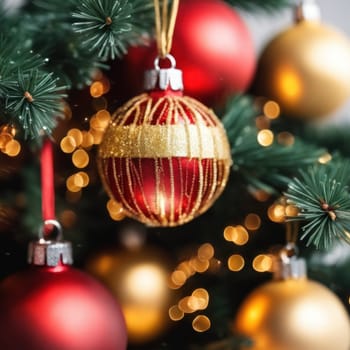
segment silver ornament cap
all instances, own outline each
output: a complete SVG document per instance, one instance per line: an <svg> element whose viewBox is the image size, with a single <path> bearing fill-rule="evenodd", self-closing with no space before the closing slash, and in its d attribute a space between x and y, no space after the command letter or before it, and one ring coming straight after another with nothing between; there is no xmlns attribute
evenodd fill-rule
<svg viewBox="0 0 350 350"><path fill-rule="evenodd" d="M305 20L320 21L321 19L321 13L320 8L316 2L315 0L302 0L296 7L295 18L296 22L300 22Z"/></svg>
<svg viewBox="0 0 350 350"><path fill-rule="evenodd" d="M182 72L181 70L175 68L176 64L175 58L172 55L168 54L164 58L170 61L170 68L160 68L159 62L161 58L157 57L154 62L154 69L145 71L144 78L144 89L147 90L159 89L164 90L170 88L175 91L182 91L184 87L183 85Z"/></svg>
<svg viewBox="0 0 350 350"><path fill-rule="evenodd" d="M46 266L53 267L57 266L61 263L67 265L73 264L73 257L72 244L68 241L63 240L62 229L60 224L55 220L46 220L44 224L39 232L39 240L37 241L30 242L28 248L28 263L33 265L40 266ZM48 225L52 225L57 234L55 239L48 239L44 238L44 228L48 226Z"/></svg>
<svg viewBox="0 0 350 350"><path fill-rule="evenodd" d="M281 250L280 254L276 256L273 262L273 269L274 273L273 276L275 280L299 279L307 277L307 272L306 263L305 259L301 258L297 256L297 250L296 246L292 243L288 243L285 248Z"/></svg>

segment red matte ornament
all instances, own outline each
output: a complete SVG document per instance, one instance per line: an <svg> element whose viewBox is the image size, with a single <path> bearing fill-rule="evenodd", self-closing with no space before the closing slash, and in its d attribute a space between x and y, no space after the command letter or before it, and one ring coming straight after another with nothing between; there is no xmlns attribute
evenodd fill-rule
<svg viewBox="0 0 350 350"><path fill-rule="evenodd" d="M172 68L160 69L157 61L155 70L149 71L146 82L150 88L148 92L133 98L114 113L112 122L107 129L99 148L99 161L101 178L110 197L122 205L127 215L150 226L176 226L188 222L208 209L223 191L227 181L231 164L231 155L229 143L223 126L214 113L200 102L182 94L181 71L174 69L175 62L171 55L167 55L172 64Z"/></svg>
<svg viewBox="0 0 350 350"><path fill-rule="evenodd" d="M231 6L221 0L182 0L179 7L174 34L171 53L176 58L177 64L184 73L184 80L185 94L197 99L208 106L221 106L229 96L246 91L249 87L254 76L257 60L253 40L249 29L240 16ZM138 92L141 85L140 77L144 70L152 68L153 60L157 53L156 46L154 42L147 47L131 47L125 59L127 80L134 90Z"/></svg>
<svg viewBox="0 0 350 350"><path fill-rule="evenodd" d="M63 264L62 260L70 263L66 256L69 251L69 247L65 241L50 242L42 239L34 245L35 253L29 256L34 265L5 279L0 285L0 349L19 350L125 350L127 346L127 337L125 321L119 305L116 303L115 299L102 285L87 274ZM34 249L32 244L29 249Z"/></svg>

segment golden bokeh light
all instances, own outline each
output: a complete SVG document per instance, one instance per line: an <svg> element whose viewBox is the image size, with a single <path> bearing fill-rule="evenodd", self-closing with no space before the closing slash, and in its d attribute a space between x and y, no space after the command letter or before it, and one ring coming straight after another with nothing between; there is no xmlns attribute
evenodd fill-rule
<svg viewBox="0 0 350 350"><path fill-rule="evenodd" d="M272 131L268 129L264 129L259 131L257 136L257 140L260 145L264 147L268 147L268 146L272 145L272 144L274 140L274 135Z"/></svg>
<svg viewBox="0 0 350 350"><path fill-rule="evenodd" d="M198 259L203 261L208 260L209 260L214 257L215 251L213 245L209 243L205 243L200 246L197 253Z"/></svg>
<svg viewBox="0 0 350 350"><path fill-rule="evenodd" d="M75 139L71 136L66 136L61 139L60 146L61 150L65 153L71 153L76 149L77 145Z"/></svg>
<svg viewBox="0 0 350 350"><path fill-rule="evenodd" d="M330 161L332 160L332 155L327 152L328 153L326 153L318 158L318 162L321 164L326 164Z"/></svg>
<svg viewBox="0 0 350 350"><path fill-rule="evenodd" d="M261 219L259 215L253 213L249 213L245 218L244 223L245 227L249 230L254 230L252 231L259 229L261 225Z"/></svg>
<svg viewBox="0 0 350 350"><path fill-rule="evenodd" d="M121 211L123 212L115 213L110 212L109 214L111 219L115 221L119 221L123 220L126 216L124 212L125 211Z"/></svg>
<svg viewBox="0 0 350 350"><path fill-rule="evenodd" d="M72 176L73 178L73 182L76 187L82 188L84 184L84 180L83 176L82 176L78 173L77 173Z"/></svg>
<svg viewBox="0 0 350 350"><path fill-rule="evenodd" d="M72 161L74 165L78 168L85 168L89 163L89 156L87 152L83 149L78 149L76 150L75 150L72 156Z"/></svg>
<svg viewBox="0 0 350 350"><path fill-rule="evenodd" d="M4 153L8 155L9 156L13 157L17 156L20 152L21 151L21 147L20 143L16 140L15 139L11 139L10 141L6 143L4 151Z"/></svg>
<svg viewBox="0 0 350 350"><path fill-rule="evenodd" d="M224 232L224 236L225 240L230 241L232 241L232 237L234 236L235 228L232 226L227 226L226 228L225 226Z"/></svg>
<svg viewBox="0 0 350 350"><path fill-rule="evenodd" d="M196 272L192 265L191 265L189 261L182 261L177 267L178 270L183 271L186 276L186 278L188 278L194 274Z"/></svg>
<svg viewBox="0 0 350 350"><path fill-rule="evenodd" d="M90 148L94 143L94 138L92 134L88 131L83 130L82 133L82 138L81 147L85 148L86 149Z"/></svg>
<svg viewBox="0 0 350 350"><path fill-rule="evenodd" d="M101 97L104 93L105 90L102 82L100 81L96 81L92 83L90 87L90 95L95 98Z"/></svg>
<svg viewBox="0 0 350 350"><path fill-rule="evenodd" d="M208 260L204 260L204 261L199 259L198 257L195 257L190 260L190 263L194 270L199 273L202 273L208 270L210 264Z"/></svg>
<svg viewBox="0 0 350 350"><path fill-rule="evenodd" d="M203 315L197 315L192 322L192 326L195 331L198 332L204 332L211 328L211 324L210 320L207 316Z"/></svg>
<svg viewBox="0 0 350 350"><path fill-rule="evenodd" d="M89 177L87 173L83 172L79 172L69 176L66 180L66 185L67 189L71 192L79 192L81 189L82 188L87 186L89 182Z"/></svg>
<svg viewBox="0 0 350 350"><path fill-rule="evenodd" d="M260 254L254 258L252 265L253 269L258 272L264 272L271 271L272 265L272 257L268 255L262 254Z"/></svg>
<svg viewBox="0 0 350 350"><path fill-rule="evenodd" d="M294 217L298 215L299 211L299 210L296 206L292 205L287 205L285 208L285 212L286 216L290 217Z"/></svg>
<svg viewBox="0 0 350 350"><path fill-rule="evenodd" d="M285 210L286 208L284 205L280 204L273 204L268 208L268 212L267 213L270 220L277 223L281 223L285 221L286 214Z"/></svg>
<svg viewBox="0 0 350 350"><path fill-rule="evenodd" d="M108 211L114 213L119 213L123 211L123 209L122 205L118 202L112 199L109 199L107 202L106 206Z"/></svg>
<svg viewBox="0 0 350 350"><path fill-rule="evenodd" d="M83 138L82 131L76 128L72 128L67 132L67 136L68 136L72 137L75 141L76 145L76 147L81 145Z"/></svg>
<svg viewBox="0 0 350 350"><path fill-rule="evenodd" d="M249 239L249 235L246 229L246 228L241 225L236 225L238 226L227 226L224 231L224 237L227 241L231 241L237 245L243 245L247 243Z"/></svg>
<svg viewBox="0 0 350 350"><path fill-rule="evenodd" d="M229 270L236 272L240 271L244 268L245 262L244 257L238 254L234 254L229 257L227 262Z"/></svg>
<svg viewBox="0 0 350 350"><path fill-rule="evenodd" d="M108 110L104 109L102 109L97 112L95 117L97 122L98 122L99 126L99 127L106 128L110 122L111 120L111 116Z"/></svg>
<svg viewBox="0 0 350 350"><path fill-rule="evenodd" d="M13 137L10 133L6 132L1 132L0 137L0 149L3 150L4 150L7 144L7 143L13 139Z"/></svg>
<svg viewBox="0 0 350 350"><path fill-rule="evenodd" d="M174 305L169 308L169 318L173 321L178 321L184 318L184 313L183 311L179 309L178 305Z"/></svg>
<svg viewBox="0 0 350 350"><path fill-rule="evenodd" d="M191 295L195 298L197 299L197 310L201 310L205 309L208 305L209 301L209 294L207 290L203 288L198 288L194 290Z"/></svg>
<svg viewBox="0 0 350 350"><path fill-rule="evenodd" d="M81 187L76 185L75 180L76 180L74 175L70 175L66 180L66 187L68 190L69 191L74 193L77 192L81 191Z"/></svg>
<svg viewBox="0 0 350 350"><path fill-rule="evenodd" d="M275 119L279 117L280 113L280 106L275 101L269 100L271 101L266 102L263 107L263 111L266 117L267 117L270 119Z"/></svg>
<svg viewBox="0 0 350 350"><path fill-rule="evenodd" d="M194 297L191 296L186 296L179 300L178 305L179 309L185 313L192 313L196 311L191 305L190 299Z"/></svg>
<svg viewBox="0 0 350 350"><path fill-rule="evenodd" d="M199 288L195 289L192 293L192 295L199 298L203 298L207 300L209 300L209 294L207 290L203 288Z"/></svg>
<svg viewBox="0 0 350 350"><path fill-rule="evenodd" d="M175 270L171 275L171 281L177 286L181 286L186 282L187 278L186 274L183 271L179 270Z"/></svg>

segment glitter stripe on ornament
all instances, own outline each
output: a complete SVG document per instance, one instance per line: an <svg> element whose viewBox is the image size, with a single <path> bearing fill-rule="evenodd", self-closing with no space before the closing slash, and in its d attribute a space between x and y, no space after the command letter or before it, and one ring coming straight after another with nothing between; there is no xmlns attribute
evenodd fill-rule
<svg viewBox="0 0 350 350"><path fill-rule="evenodd" d="M160 157L169 157L173 156L180 157L203 158L214 158L223 159L227 158L227 149L221 146L224 135L222 129L218 127L207 127L203 125L186 124L180 125L168 125L164 126L160 125L130 126L121 126L112 124L106 133L107 139L109 134L114 135L110 139L111 142L106 142L101 146L100 155L103 158L116 157L147 157L151 158Z"/></svg>
<svg viewBox="0 0 350 350"><path fill-rule="evenodd" d="M150 226L177 226L190 221L207 210L222 192L226 184L232 162L230 148L224 128L219 120L212 111L199 102L189 97L177 95L177 92L153 90L149 93L142 94L132 99L116 111L99 147L99 169L105 189L111 198L122 205L126 215L136 219Z"/></svg>

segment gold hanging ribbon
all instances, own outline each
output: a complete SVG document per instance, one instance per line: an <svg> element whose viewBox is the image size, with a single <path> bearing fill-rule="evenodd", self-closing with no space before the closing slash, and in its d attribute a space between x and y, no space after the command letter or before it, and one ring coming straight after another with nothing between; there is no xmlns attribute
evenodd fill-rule
<svg viewBox="0 0 350 350"><path fill-rule="evenodd" d="M298 236L299 225L297 222L293 221L288 221L290 222L286 222L286 239L287 243L291 243L295 244L297 242Z"/></svg>
<svg viewBox="0 0 350 350"><path fill-rule="evenodd" d="M173 36L176 20L179 4L179 0L172 0L172 4L171 9L170 16L168 16L168 0L161 0L163 4L160 4L160 0L154 0L155 18L156 37L158 52L159 56L163 58L170 53L172 45Z"/></svg>

